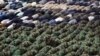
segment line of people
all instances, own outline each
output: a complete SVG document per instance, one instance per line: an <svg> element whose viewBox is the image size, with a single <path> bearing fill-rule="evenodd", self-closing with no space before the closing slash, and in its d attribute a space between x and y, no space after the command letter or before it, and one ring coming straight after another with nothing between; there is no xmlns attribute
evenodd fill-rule
<svg viewBox="0 0 100 56"><path fill-rule="evenodd" d="M69 5L75 5L86 6L99 7L100 7L100 1L98 0L0 0L0 6L2 4L7 5L11 4L9 5L13 7L16 6L14 7L21 6L22 6L23 3L30 3L35 2L39 4L46 4L48 2L53 1L55 3L65 3Z"/></svg>
<svg viewBox="0 0 100 56"><path fill-rule="evenodd" d="M55 10L51 9L53 10L49 9L41 9L41 7L32 6L37 4L34 2L29 4L31 5L30 6L26 6L27 4L25 5L24 3L24 6L22 3L18 4L18 8L17 6L16 8L17 5L13 6L15 7L14 9L12 6L7 6L10 4L8 4L3 8L0 10L0 23L4 25L9 29L13 28L17 28L21 26L33 27L33 28L38 24L42 24L47 23L51 25L55 25L61 23L61 22L65 22L67 24L75 24L81 21L82 20L90 21L95 20L100 20L100 11L98 7L91 7L91 9L87 11L86 10L84 11L83 9L83 12L80 8L80 10L75 10L77 9L70 10L70 8L68 8L64 10L59 9ZM19 3L20 2L16 2L14 3ZM23 5L19 6L21 4Z"/></svg>

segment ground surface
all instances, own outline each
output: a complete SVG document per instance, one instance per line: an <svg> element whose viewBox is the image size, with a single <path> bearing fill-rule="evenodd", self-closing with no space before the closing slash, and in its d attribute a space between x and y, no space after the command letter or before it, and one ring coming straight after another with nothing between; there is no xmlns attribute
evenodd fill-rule
<svg viewBox="0 0 100 56"><path fill-rule="evenodd" d="M0 56L100 56L100 22L98 19L97 21L93 21L89 22L85 21L82 21L79 23L72 25L67 24L63 22L55 26L51 26L47 24L41 25L36 26L38 27L33 28L25 27L21 27L17 29L14 29L8 30L5 28L4 27L0 28Z"/></svg>

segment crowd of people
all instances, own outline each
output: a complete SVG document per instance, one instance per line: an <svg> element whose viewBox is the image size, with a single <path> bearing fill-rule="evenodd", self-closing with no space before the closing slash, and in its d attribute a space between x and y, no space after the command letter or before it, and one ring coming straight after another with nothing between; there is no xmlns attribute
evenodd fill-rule
<svg viewBox="0 0 100 56"><path fill-rule="evenodd" d="M63 3L64 0L50 0L52 1L48 0L49 1L45 0L39 0L41 1L35 0L37 1L32 0L30 3L29 0L7 0L3 1L5 0L0 0L0 24L4 25L6 27L8 28L6 29L17 28L21 26L34 27L38 24L42 24L47 23L54 26L55 25L60 23L63 22L70 24L75 24L81 21L82 20L90 21L95 20L100 20L100 5L99 1L95 0L90 1L86 0L87 1L83 0L74 0L78 2L74 2L73 0L66 0L66 3L65 3L67 6L67 8L63 9L41 9L44 7L37 7L36 5L40 4L43 5L48 4ZM79 9L76 8L78 7L71 9L73 7L77 6L79 7L77 8L82 7ZM85 7L86 5L89 9L88 10L84 9ZM45 5L48 6L49 8L49 5ZM56 2L59 1L61 2Z"/></svg>

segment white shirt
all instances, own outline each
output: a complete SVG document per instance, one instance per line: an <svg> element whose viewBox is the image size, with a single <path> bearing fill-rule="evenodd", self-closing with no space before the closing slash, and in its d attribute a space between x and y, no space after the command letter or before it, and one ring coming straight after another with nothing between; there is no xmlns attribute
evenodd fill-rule
<svg viewBox="0 0 100 56"><path fill-rule="evenodd" d="M40 22L37 20L36 20L31 23L37 24Z"/></svg>
<svg viewBox="0 0 100 56"><path fill-rule="evenodd" d="M35 2L32 2L31 5L34 6L38 3Z"/></svg>
<svg viewBox="0 0 100 56"><path fill-rule="evenodd" d="M69 14L66 16L72 18L72 14Z"/></svg>
<svg viewBox="0 0 100 56"><path fill-rule="evenodd" d="M26 2L24 2L22 3L23 7L26 7L28 3Z"/></svg>
<svg viewBox="0 0 100 56"><path fill-rule="evenodd" d="M16 15L19 17L23 16L24 12L21 12Z"/></svg>
<svg viewBox="0 0 100 56"><path fill-rule="evenodd" d="M19 0L15 0L15 2L19 2Z"/></svg>
<svg viewBox="0 0 100 56"><path fill-rule="evenodd" d="M11 9L9 9L8 12L11 13L15 13L15 10Z"/></svg>
<svg viewBox="0 0 100 56"><path fill-rule="evenodd" d="M88 19L90 21L91 21L96 17L92 16L89 16Z"/></svg>
<svg viewBox="0 0 100 56"><path fill-rule="evenodd" d="M4 4L5 3L4 0L0 0L0 4Z"/></svg>
<svg viewBox="0 0 100 56"><path fill-rule="evenodd" d="M59 17L55 19L56 22L60 22L64 20L64 18L60 17Z"/></svg>
<svg viewBox="0 0 100 56"><path fill-rule="evenodd" d="M73 24L77 23L77 20L75 19L73 19L69 21L68 24Z"/></svg>
<svg viewBox="0 0 100 56"><path fill-rule="evenodd" d="M34 21L32 20L24 20L21 22L26 23L32 23Z"/></svg>
<svg viewBox="0 0 100 56"><path fill-rule="evenodd" d="M7 24L11 22L11 20L7 19L3 20L2 19L1 24Z"/></svg>
<svg viewBox="0 0 100 56"><path fill-rule="evenodd" d="M34 18L32 19L37 18L39 17L39 14L36 14L32 16Z"/></svg>
<svg viewBox="0 0 100 56"><path fill-rule="evenodd" d="M25 16L21 18L22 20L26 20L28 17L29 16Z"/></svg>
<svg viewBox="0 0 100 56"><path fill-rule="evenodd" d="M11 25L7 27L7 29L11 29L14 28L15 23L12 23Z"/></svg>

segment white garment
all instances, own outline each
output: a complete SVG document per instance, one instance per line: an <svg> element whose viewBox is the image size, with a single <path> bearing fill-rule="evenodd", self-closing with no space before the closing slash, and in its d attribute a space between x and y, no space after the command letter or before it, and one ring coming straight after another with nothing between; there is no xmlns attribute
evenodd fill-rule
<svg viewBox="0 0 100 56"><path fill-rule="evenodd" d="M55 19L56 22L60 22L64 20L64 18L60 17L59 17Z"/></svg>
<svg viewBox="0 0 100 56"><path fill-rule="evenodd" d="M34 6L38 3L35 2L32 2L31 5Z"/></svg>
<svg viewBox="0 0 100 56"><path fill-rule="evenodd" d="M13 29L15 24L16 23L12 23L11 25L6 28L8 29Z"/></svg>
<svg viewBox="0 0 100 56"><path fill-rule="evenodd" d="M5 3L4 0L0 0L0 4L4 4Z"/></svg>
<svg viewBox="0 0 100 56"><path fill-rule="evenodd" d="M19 0L15 0L15 2L19 2Z"/></svg>
<svg viewBox="0 0 100 56"><path fill-rule="evenodd" d="M11 22L11 20L7 19L3 20L2 19L1 24L7 24Z"/></svg>
<svg viewBox="0 0 100 56"><path fill-rule="evenodd" d="M34 21L32 20L24 20L21 22L26 23L32 23Z"/></svg>
<svg viewBox="0 0 100 56"><path fill-rule="evenodd" d="M26 20L28 17L29 16L25 16L21 18L22 20Z"/></svg>
<svg viewBox="0 0 100 56"><path fill-rule="evenodd" d="M72 14L69 14L66 16L72 18Z"/></svg>
<svg viewBox="0 0 100 56"><path fill-rule="evenodd" d="M34 20L35 19L39 17L39 14L36 14L32 16Z"/></svg>
<svg viewBox="0 0 100 56"><path fill-rule="evenodd" d="M21 12L16 15L19 17L23 16L24 12Z"/></svg>
<svg viewBox="0 0 100 56"><path fill-rule="evenodd" d="M91 21L96 17L92 16L89 16L88 19L90 21Z"/></svg>
<svg viewBox="0 0 100 56"><path fill-rule="evenodd" d="M24 2L22 3L23 7L26 7L28 3L26 2Z"/></svg>
<svg viewBox="0 0 100 56"><path fill-rule="evenodd" d="M9 9L8 12L11 13L15 13L15 10L11 9Z"/></svg>
<svg viewBox="0 0 100 56"><path fill-rule="evenodd" d="M77 23L77 20L75 19L73 19L69 21L68 24L73 24Z"/></svg>
<svg viewBox="0 0 100 56"><path fill-rule="evenodd" d="M36 20L31 23L37 24L40 22L37 20Z"/></svg>

